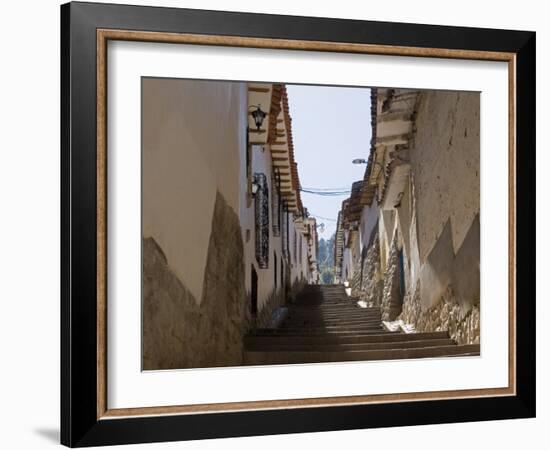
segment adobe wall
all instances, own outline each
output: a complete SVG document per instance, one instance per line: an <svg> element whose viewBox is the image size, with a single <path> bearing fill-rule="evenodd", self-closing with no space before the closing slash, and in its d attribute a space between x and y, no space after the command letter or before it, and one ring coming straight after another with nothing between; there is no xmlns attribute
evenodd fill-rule
<svg viewBox="0 0 550 450"><path fill-rule="evenodd" d="M144 238L152 237L162 248L171 269L199 304L203 296L203 283L217 191L222 194L229 208L238 214L239 208L239 176L246 140L247 89L244 83L148 78L142 80L142 221Z"/></svg>
<svg viewBox="0 0 550 450"><path fill-rule="evenodd" d="M480 329L480 276L479 271L480 249L480 227L479 220L480 198L479 166L480 162L479 129L479 93L425 91L419 93L414 121L414 132L409 151L410 173L397 206L378 212L378 234L374 243L364 249L363 278L354 280L354 289L357 295L371 305L381 305L383 320L400 320L415 326L418 331L448 330L451 336L460 343L479 343ZM399 285L399 264L398 251L402 248L404 252L405 295L402 306ZM375 220L364 209L362 229Z"/></svg>
<svg viewBox="0 0 550 450"><path fill-rule="evenodd" d="M415 191L419 254L421 263L425 262L430 252L441 235L446 224L450 219L452 249L456 253L460 247L472 223L480 208L480 180L479 176L480 158L480 93L473 92L423 91L419 95L415 124L416 131L411 152L411 170Z"/></svg>
<svg viewBox="0 0 550 450"><path fill-rule="evenodd" d="M303 259L299 260L300 250L300 232L296 229L292 213L289 219L289 243L290 261L285 261L283 253L283 230L276 236L273 230L273 221L272 198L274 189L272 175L272 161L269 146L265 145L254 145L250 148L252 173L261 173L265 175L268 188L269 242L268 268L260 268L256 259L255 240L255 202L254 198L247 202L248 195L246 177L243 170L241 174L240 199L240 218L242 230L242 237L244 244L245 282L247 297L250 297L251 285L251 267L254 266L258 279L258 314L257 325L267 322L273 309L284 303L285 284L292 286L302 279L302 275L307 278L307 272L309 265L307 259L307 241L303 235L301 241L302 248L301 253ZM296 236L296 255L294 255L294 240ZM281 272L281 259L284 263L284 268ZM277 285L275 285L275 270L277 274ZM274 255L276 255L276 267ZM285 224L281 223L281 227Z"/></svg>
<svg viewBox="0 0 550 450"><path fill-rule="evenodd" d="M196 299L174 271L165 255L165 250L151 237L143 238L143 370L242 365L243 335L247 330L250 319L245 303L243 247L238 217L221 194L217 193L211 227L211 234L207 248L207 260L203 281L204 287L201 299Z"/></svg>
<svg viewBox="0 0 550 450"><path fill-rule="evenodd" d="M448 330L451 336L460 343L479 343L480 329L479 303L480 299L480 226L479 222L480 200L480 180L479 93L427 91L420 93L415 122L416 131L411 152L411 180L414 191L413 226L415 221L417 241L410 240L411 252L418 252L420 267L417 283L409 285L402 312L399 318L414 325L418 331Z"/></svg>
<svg viewBox="0 0 550 450"><path fill-rule="evenodd" d="M143 369L162 369L238 365L242 363L242 337L248 326L244 272L244 250L238 213L240 209L239 183L246 145L247 93L246 84L208 81L144 78L142 82L142 215L143 237L142 257L143 267Z"/></svg>

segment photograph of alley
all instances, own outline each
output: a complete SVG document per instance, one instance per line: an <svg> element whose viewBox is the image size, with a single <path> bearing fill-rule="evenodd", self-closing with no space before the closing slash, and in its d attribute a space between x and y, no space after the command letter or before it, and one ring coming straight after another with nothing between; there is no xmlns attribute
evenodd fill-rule
<svg viewBox="0 0 550 450"><path fill-rule="evenodd" d="M300 364L444 357L476 357L480 355L480 93L475 92L175 79L143 77L142 82L142 370L160 370L272 364Z"/></svg>

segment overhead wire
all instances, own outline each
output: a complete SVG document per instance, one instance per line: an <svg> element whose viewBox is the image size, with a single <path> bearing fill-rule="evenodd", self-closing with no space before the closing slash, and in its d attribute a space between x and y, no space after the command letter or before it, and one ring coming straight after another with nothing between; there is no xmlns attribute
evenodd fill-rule
<svg viewBox="0 0 550 450"><path fill-rule="evenodd" d="M352 192L349 190L316 190L301 188L300 191L309 194L323 196L339 196L348 195Z"/></svg>
<svg viewBox="0 0 550 450"><path fill-rule="evenodd" d="M318 219L334 222L337 222L337 220L332 218L329 218L317 215L313 213L309 212L309 216L314 217Z"/></svg>

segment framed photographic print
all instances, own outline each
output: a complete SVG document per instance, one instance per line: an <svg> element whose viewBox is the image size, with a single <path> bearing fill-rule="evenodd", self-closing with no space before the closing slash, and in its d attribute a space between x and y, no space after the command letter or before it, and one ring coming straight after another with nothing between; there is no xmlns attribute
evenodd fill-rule
<svg viewBox="0 0 550 450"><path fill-rule="evenodd" d="M535 417L534 171L535 159L535 33L531 32L70 2L61 7L62 216L61 441L70 447Z"/></svg>

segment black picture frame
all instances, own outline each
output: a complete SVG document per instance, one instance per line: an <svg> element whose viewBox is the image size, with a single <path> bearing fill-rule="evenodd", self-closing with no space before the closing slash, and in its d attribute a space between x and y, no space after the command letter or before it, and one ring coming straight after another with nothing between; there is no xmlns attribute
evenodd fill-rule
<svg viewBox="0 0 550 450"><path fill-rule="evenodd" d="M73 447L307 432L535 417L535 144L535 32L301 17L76 2L61 5L61 444ZM515 130L516 166L516 299L516 395L510 396L279 409L222 413L168 415L102 419L97 417L97 277L96 108L96 33L98 29L131 30L365 44L393 46L508 52L516 54L516 126Z"/></svg>

